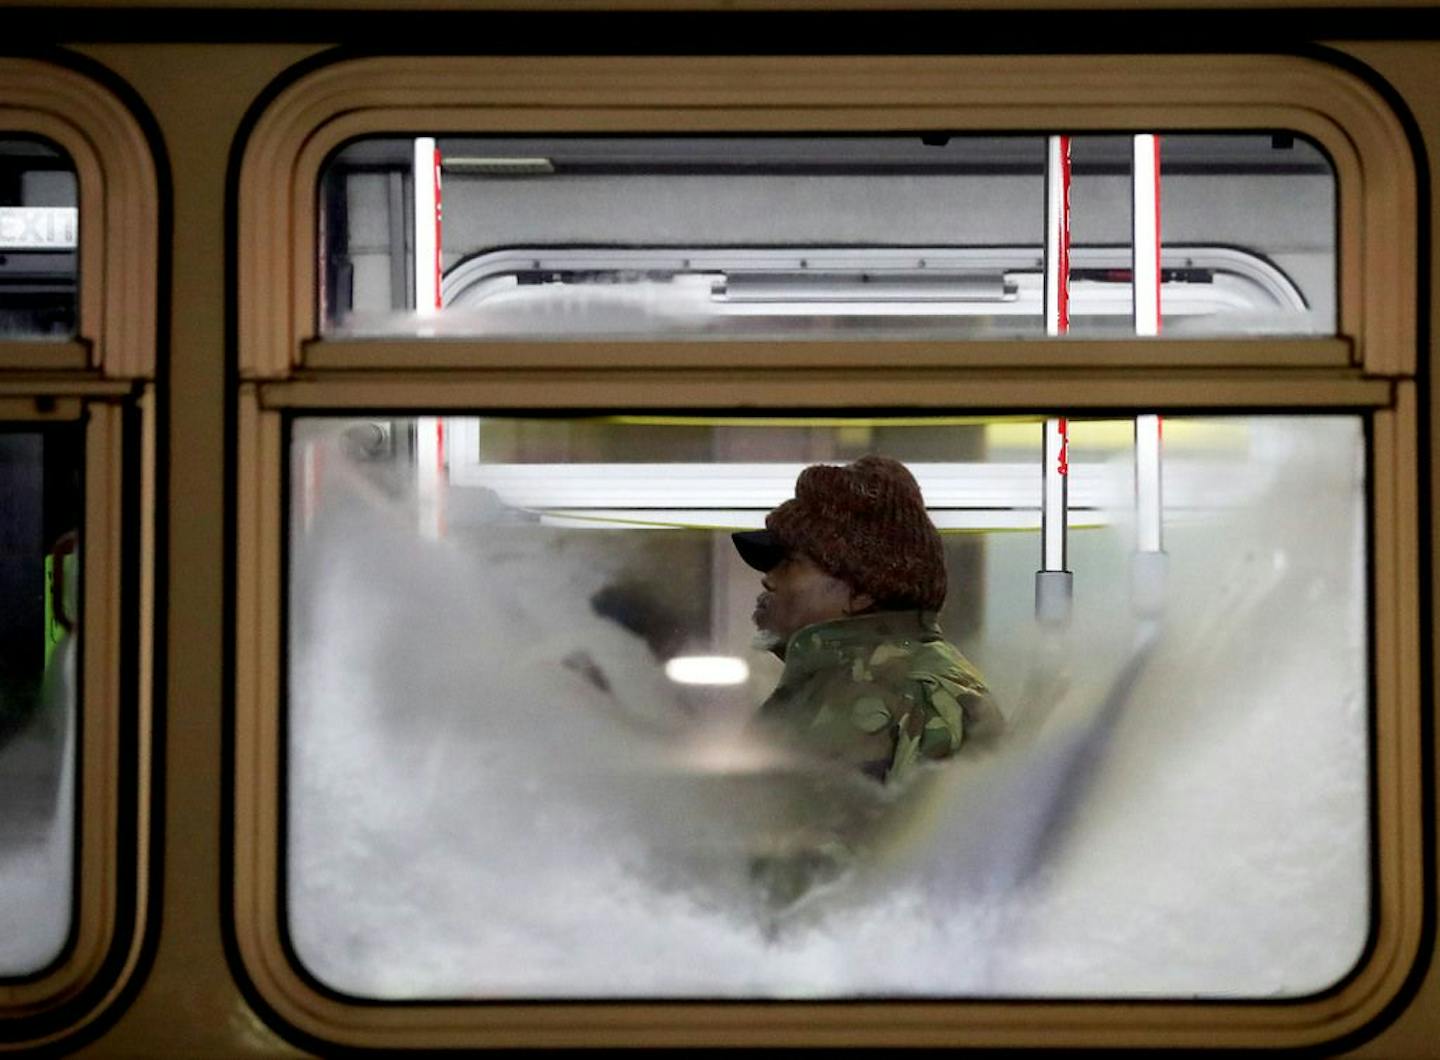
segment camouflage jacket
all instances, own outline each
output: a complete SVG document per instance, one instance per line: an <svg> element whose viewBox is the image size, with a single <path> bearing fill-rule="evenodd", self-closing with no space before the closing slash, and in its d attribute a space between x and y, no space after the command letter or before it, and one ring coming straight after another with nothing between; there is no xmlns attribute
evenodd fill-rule
<svg viewBox="0 0 1440 1060"><path fill-rule="evenodd" d="M756 716L757 730L798 751L845 762L888 785L906 779L919 761L949 758L965 744L983 745L994 739L1005 724L977 670L943 638L934 613L886 611L816 624L799 630L789 639L780 683Z"/></svg>

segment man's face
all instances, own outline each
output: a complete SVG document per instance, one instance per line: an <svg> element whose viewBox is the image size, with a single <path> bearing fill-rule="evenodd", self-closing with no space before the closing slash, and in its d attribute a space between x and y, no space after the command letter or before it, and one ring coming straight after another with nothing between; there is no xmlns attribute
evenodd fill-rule
<svg viewBox="0 0 1440 1060"><path fill-rule="evenodd" d="M765 591L758 597L753 619L759 631L773 635L777 642L777 653L783 652L783 646L796 631L809 625L848 616L868 606L869 598L854 593L849 584L825 571L804 553L790 552L779 564L763 575L762 584Z"/></svg>

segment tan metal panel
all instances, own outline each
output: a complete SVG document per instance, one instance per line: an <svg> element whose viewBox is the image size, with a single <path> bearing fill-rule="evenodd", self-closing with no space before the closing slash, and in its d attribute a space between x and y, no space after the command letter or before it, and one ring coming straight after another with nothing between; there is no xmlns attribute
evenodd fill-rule
<svg viewBox="0 0 1440 1060"><path fill-rule="evenodd" d="M993 0L771 0L425 0L412 9L418 12L447 12L462 11L595 12L806 11L995 11ZM1145 7L1163 10L1264 10L1298 8L1367 10L1376 8L1421 9L1433 6L1433 0L1148 0ZM275 0L269 6L279 10L393 11L397 0ZM1135 9L1133 0L1011 0L1007 7L1020 10L1036 9L1069 11ZM149 0L146 7L195 9L219 11L253 8L252 0ZM46 0L46 6L60 8L94 6L94 0Z"/></svg>
<svg viewBox="0 0 1440 1060"><path fill-rule="evenodd" d="M1419 931L1427 898L1423 886L1423 820L1413 810L1422 796L1425 749L1420 738L1420 606L1416 389L1412 382L1398 385L1395 408L1375 415L1371 467L1374 541L1371 545L1375 601L1372 633L1376 698L1374 746L1376 875L1374 882L1378 912L1372 955L1362 974L1402 982L1418 955Z"/></svg>
<svg viewBox="0 0 1440 1060"><path fill-rule="evenodd" d="M161 134L173 188L168 353L155 394L159 487L172 502L154 514L161 553L154 572L160 591L154 630L165 666L157 691L168 723L154 748L165 777L163 788L140 790L164 825L153 873L159 898L147 945L144 982L96 999L92 1012L115 1022L81 1049L100 1056L214 1056L295 1054L246 1005L226 963L221 910L222 776L225 771L223 644L227 623L223 577L226 506L225 199L227 158L246 109L271 78L317 49L306 45L159 44L154 43L92 43L74 48L133 86ZM89 1013L55 1030L63 1049L85 1034ZM140 739L150 733L142 717Z"/></svg>
<svg viewBox="0 0 1440 1060"><path fill-rule="evenodd" d="M1436 44L1396 40L1347 41L1334 46L1366 63L1402 97L1415 121L1421 142L1416 146L1428 155L1430 174L1440 173L1440 79L1436 78ZM1440 967L1432 941L1428 971L1393 1024L1357 1050L1357 1055L1382 1058L1433 1054L1440 1037ZM1429 226L1431 258L1428 271L1429 286L1419 293L1433 320L1436 307L1440 307L1440 214L1436 210L1432 191L1430 215L1419 219L1420 226ZM1440 437L1432 428L1417 474L1432 499L1440 493ZM1433 690L1440 656L1440 629L1432 620L1429 642L1420 641L1421 672L1428 674ZM1440 375L1430 368L1428 389L1417 389L1417 408L1433 410L1440 399ZM1440 602L1440 565L1430 562L1430 581L1420 585L1421 598L1429 601L1432 616ZM1440 726L1432 725L1430 745L1420 749L1433 770L1440 759ZM1431 537L1417 542L1424 555L1433 557L1440 546L1440 522L1431 519ZM1420 353L1433 367L1440 345L1440 337L1431 326L1429 347ZM1431 850L1440 848L1440 834L1431 820ZM1440 892L1426 896L1434 911Z"/></svg>
<svg viewBox="0 0 1440 1060"><path fill-rule="evenodd" d="M236 712L248 721L236 727L234 749L236 778L246 777L243 793L237 784L235 811L234 928L243 960L266 979L294 975L279 943L279 822L283 808L277 805L282 762L279 711L281 644L281 469L287 465L280 438L280 417L260 410L253 385L246 384L240 394L239 427L242 445L237 466L236 607Z"/></svg>

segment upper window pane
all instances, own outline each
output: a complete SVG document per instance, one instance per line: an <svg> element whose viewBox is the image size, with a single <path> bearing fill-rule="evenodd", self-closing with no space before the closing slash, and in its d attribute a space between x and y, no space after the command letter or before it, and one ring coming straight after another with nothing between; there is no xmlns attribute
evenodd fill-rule
<svg viewBox="0 0 1440 1060"><path fill-rule="evenodd" d="M1064 302L1066 322L1048 334L1136 335L1134 284L1158 280L1161 335L1332 334L1336 326L1336 191L1332 168L1316 146L1289 134L1158 135L1159 178L1138 164L1135 136L1067 136L1069 167L1050 161L1052 136L905 136L456 138L372 139L352 143L332 157L321 183L321 318L327 335L456 335L504 338L982 338L1047 335L1047 309ZM1047 187L1069 190L1069 236L1048 236ZM1047 291L1047 265L1058 276L1065 239L1069 296Z"/></svg>
<svg viewBox="0 0 1440 1060"><path fill-rule="evenodd" d="M0 978L35 974L57 958L71 929L73 872L79 581L80 429L15 430L0 425L0 602Z"/></svg>
<svg viewBox="0 0 1440 1060"><path fill-rule="evenodd" d="M0 339L70 338L76 333L78 230L77 181L73 164L61 150L40 139L12 137L0 132Z"/></svg>

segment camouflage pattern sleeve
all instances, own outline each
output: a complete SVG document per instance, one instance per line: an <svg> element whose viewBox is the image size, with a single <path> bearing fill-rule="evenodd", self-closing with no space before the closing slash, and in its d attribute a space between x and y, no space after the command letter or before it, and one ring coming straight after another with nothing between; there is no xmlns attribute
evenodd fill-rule
<svg viewBox="0 0 1440 1060"><path fill-rule="evenodd" d="M957 706L934 680L913 678L906 681L900 690L893 718L894 751L883 780L889 786L908 779L918 761L925 759L933 760L948 757L958 749L963 739L963 722Z"/></svg>
<svg viewBox="0 0 1440 1060"><path fill-rule="evenodd" d="M885 777L886 784L903 781L921 760L943 760L957 753L977 727L987 738L998 714L990 700L988 691L978 673L954 647L941 640L927 645L912 655L902 695L903 706L896 716L896 741L894 755Z"/></svg>

